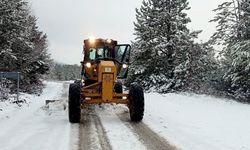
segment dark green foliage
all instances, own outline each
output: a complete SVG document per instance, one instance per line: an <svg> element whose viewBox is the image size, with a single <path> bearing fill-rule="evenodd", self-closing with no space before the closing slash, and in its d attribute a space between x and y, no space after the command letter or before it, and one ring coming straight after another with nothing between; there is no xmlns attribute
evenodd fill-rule
<svg viewBox="0 0 250 150"><path fill-rule="evenodd" d="M208 43L203 43L197 44L197 43L192 45L192 51L189 56L190 64L188 69L187 84L185 88L185 91L191 91L196 93L211 94L215 93L213 86L216 78L216 71L219 66L217 61L215 57L214 50Z"/></svg>
<svg viewBox="0 0 250 150"><path fill-rule="evenodd" d="M20 87L22 91L32 93L40 92L42 88L42 81L43 75L49 72L49 64L51 61L47 52L47 36L42 32L38 28L36 22L36 17L30 14L27 2L23 0L14 0L10 1L6 0L1 0L0 3L0 66L0 71L12 72L15 71L21 72L22 76L21 85Z"/></svg>
<svg viewBox="0 0 250 150"><path fill-rule="evenodd" d="M64 81L69 80L73 80L80 79L80 75L81 67L78 65L73 65L61 64L55 63L57 64L53 65L48 78L51 79L56 80L60 80Z"/></svg>
<svg viewBox="0 0 250 150"><path fill-rule="evenodd" d="M133 44L132 57L133 62L130 68L130 77L127 82L133 82L135 81L143 85L144 89L147 91L154 91L164 93L168 92L181 91L193 89L200 89L200 82L207 80L206 76L212 69L215 62L213 49L206 44L197 44L193 41L201 31L196 31L192 32L187 28L187 24L191 21L185 12L190 9L187 0L176 1L166 0L150 0L146 1L143 1L141 8L136 10L136 16L137 20L135 24L135 31L136 39Z"/></svg>
<svg viewBox="0 0 250 150"><path fill-rule="evenodd" d="M213 20L218 23L216 32L214 34L211 39L211 44L220 44L224 46L221 53L221 57L220 61L221 65L220 69L224 71L223 73L219 74L221 81L224 85L224 87L220 89L230 96L241 101L250 102L250 50L250 0L237 0L233 1L225 2L217 7L219 8L214 10L218 13Z"/></svg>

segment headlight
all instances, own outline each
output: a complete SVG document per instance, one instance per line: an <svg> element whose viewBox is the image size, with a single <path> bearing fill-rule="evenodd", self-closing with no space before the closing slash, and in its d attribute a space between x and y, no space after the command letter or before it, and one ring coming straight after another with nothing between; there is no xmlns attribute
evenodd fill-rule
<svg viewBox="0 0 250 150"><path fill-rule="evenodd" d="M92 67L91 66L91 63L89 62L88 62L84 65L88 68Z"/></svg>
<svg viewBox="0 0 250 150"><path fill-rule="evenodd" d="M123 68L127 68L129 66L127 64L123 64L122 66Z"/></svg>
<svg viewBox="0 0 250 150"><path fill-rule="evenodd" d="M113 41L110 39L105 40L108 42L106 43L111 43Z"/></svg>
<svg viewBox="0 0 250 150"><path fill-rule="evenodd" d="M94 44L95 42L95 38L93 37L91 37L87 40L89 40L89 43Z"/></svg>

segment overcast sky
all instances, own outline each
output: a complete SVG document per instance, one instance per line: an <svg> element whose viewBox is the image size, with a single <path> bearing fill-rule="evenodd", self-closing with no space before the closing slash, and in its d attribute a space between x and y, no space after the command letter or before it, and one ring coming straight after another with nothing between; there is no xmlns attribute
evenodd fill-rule
<svg viewBox="0 0 250 150"><path fill-rule="evenodd" d="M112 38L118 40L119 43L130 43L130 41L134 39L133 32L133 21L135 21L135 9L140 7L142 0L29 0L31 5L32 12L38 17L38 24L41 30L45 32L48 36L49 44L49 51L55 61L70 64L78 64L82 59L82 48L83 40L91 36L103 38ZM214 14L212 10L225 0L189 0L191 9L187 12L192 21L188 26L192 30L204 30L199 37L199 40L206 41L215 30L215 23L208 23L209 20L213 18Z"/></svg>

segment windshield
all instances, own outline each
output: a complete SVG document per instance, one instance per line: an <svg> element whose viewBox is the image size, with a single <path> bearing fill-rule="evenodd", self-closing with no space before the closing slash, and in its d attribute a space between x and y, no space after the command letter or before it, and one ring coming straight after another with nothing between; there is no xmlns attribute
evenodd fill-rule
<svg viewBox="0 0 250 150"><path fill-rule="evenodd" d="M91 47L84 51L87 52L85 57L85 61L91 61L95 60L99 58L114 58L120 62L123 63L127 63L129 60L130 51L131 47L128 45L116 45L116 46L112 48L104 47Z"/></svg>
<svg viewBox="0 0 250 150"><path fill-rule="evenodd" d="M90 60L94 60L98 58L101 58L108 57L107 54L107 50L103 50L105 49L102 47L98 47L100 48L89 48L89 50L87 54L87 58L86 59Z"/></svg>

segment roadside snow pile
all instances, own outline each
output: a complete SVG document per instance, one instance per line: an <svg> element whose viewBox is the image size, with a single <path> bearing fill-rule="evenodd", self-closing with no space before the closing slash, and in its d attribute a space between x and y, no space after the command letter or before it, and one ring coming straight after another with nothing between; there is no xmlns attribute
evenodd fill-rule
<svg viewBox="0 0 250 150"><path fill-rule="evenodd" d="M27 106L31 103L36 102L41 98L39 97L48 98L52 98L54 94L55 95L61 94L62 86L61 88L62 83L58 82L43 81L45 82L43 83L47 86L46 87L43 92L41 96L41 94L37 95L34 95L20 92L19 98L19 102L17 102L17 96L18 95L14 94L9 95L9 99L8 100L4 99L0 99L0 108L3 110L9 107L13 107L14 106L15 108L24 106L25 108L25 104ZM59 88L60 93L58 92L53 93L54 88ZM14 105L15 104L17 105Z"/></svg>
<svg viewBox="0 0 250 150"><path fill-rule="evenodd" d="M0 127L0 144L1 150L13 150L20 149L31 150L35 149L40 150L44 149L49 150L53 150L57 149L64 150L68 149L71 138L71 133L70 132L71 128L68 122L67 113L62 106L64 102L54 105L50 105L50 109L44 111L45 99L62 99L66 101L62 94L64 93L64 84L61 82L46 82L46 87L43 93L39 96L25 94L21 96L27 98L27 105L23 105L21 108L15 105L5 105L3 111L0 111L0 118L1 122ZM72 136L75 136L75 131Z"/></svg>
<svg viewBox="0 0 250 150"><path fill-rule="evenodd" d="M171 94L161 95L155 93L145 94L145 113L144 122L150 126L154 130L178 147L184 150L234 150L250 150L250 118L249 120L250 112L250 105L244 104L229 100L199 95L190 95Z"/></svg>
<svg viewBox="0 0 250 150"><path fill-rule="evenodd" d="M53 102L49 103L41 108L46 111L47 115L53 115L51 114L56 115L58 113L62 113L63 111L63 114L65 109L66 111L67 103L66 105L66 100L60 100Z"/></svg>
<svg viewBox="0 0 250 150"><path fill-rule="evenodd" d="M16 94L12 94L10 95L9 93L8 98L9 99L0 99L0 115L2 110L2 112L4 112L9 111L15 109L19 109L24 106L24 107L29 106L30 102L30 101L34 95L32 95L24 93L20 93L19 100L18 102L17 100L17 98Z"/></svg>
<svg viewBox="0 0 250 150"><path fill-rule="evenodd" d="M45 100L53 100L51 101L56 100L53 102L51 102L46 105L43 106L42 109L45 110L46 114L49 115L65 115L65 111L67 108L68 86L70 82L60 82L60 87L53 87L60 93L57 93L57 97L53 98L53 97L48 98ZM47 91L50 92L52 91Z"/></svg>

